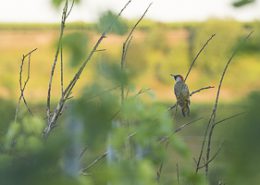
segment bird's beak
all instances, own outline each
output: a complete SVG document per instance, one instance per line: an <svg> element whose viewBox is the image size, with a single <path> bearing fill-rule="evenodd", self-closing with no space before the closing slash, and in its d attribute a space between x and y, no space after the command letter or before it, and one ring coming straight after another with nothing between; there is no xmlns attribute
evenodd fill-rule
<svg viewBox="0 0 260 185"><path fill-rule="evenodd" d="M171 74L169 75L175 78L176 76L173 74Z"/></svg>

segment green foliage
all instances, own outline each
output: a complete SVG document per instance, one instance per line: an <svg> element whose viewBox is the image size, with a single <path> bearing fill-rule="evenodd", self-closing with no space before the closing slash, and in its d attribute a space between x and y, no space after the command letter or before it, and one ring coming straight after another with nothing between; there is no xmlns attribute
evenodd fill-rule
<svg viewBox="0 0 260 185"><path fill-rule="evenodd" d="M13 102L7 100L1 99L0 100L0 111L1 115L0 124L1 131L0 132L0 141L4 137L8 129L9 125L10 122L14 119L15 111L15 106Z"/></svg>
<svg viewBox="0 0 260 185"><path fill-rule="evenodd" d="M70 61L70 66L74 67L79 65L87 55L88 53L88 40L89 40L86 34L78 32L74 32L67 35L63 38L63 48L67 50L62 51L67 54L68 52L70 56L69 62Z"/></svg>
<svg viewBox="0 0 260 185"><path fill-rule="evenodd" d="M242 34L242 27L240 23L233 20L229 20L224 22L217 20L210 20L205 23L197 27L195 34L195 46L194 51L198 52L205 42L212 34L216 34L216 36L209 46L205 49L203 54L201 55L197 64L198 67L201 68L202 72L210 76L216 76L219 72L223 70L224 65L227 61L233 50L238 40Z"/></svg>
<svg viewBox="0 0 260 185"><path fill-rule="evenodd" d="M260 162L259 156L260 154L260 149L258 146L258 142L260 138L259 133L260 128L259 121L259 113L260 105L259 107L260 95L259 91L251 94L247 102L247 112L243 118L237 119L232 125L232 126L226 134L226 136L228 139L227 145L225 148L225 159L226 179L227 183L240 185L245 184L260 184L260 174L258 169L258 165ZM232 130L232 132L229 131Z"/></svg>
<svg viewBox="0 0 260 185"><path fill-rule="evenodd" d="M108 11L106 12L105 12L100 16L97 27L97 30L102 33L108 29L111 25L112 24L111 30L108 30L112 33L113 33L117 34L122 35L126 34L128 30L128 26L126 22L123 18L119 17L114 13L112 11Z"/></svg>
<svg viewBox="0 0 260 185"><path fill-rule="evenodd" d="M245 26L250 30L252 30L254 31L252 36L251 39L248 40L241 49L240 53L246 54L246 55L258 53L260 49L260 22L258 21L256 21L251 24Z"/></svg>
<svg viewBox="0 0 260 185"><path fill-rule="evenodd" d="M145 43L153 50L162 52L163 54L167 54L170 50L169 42L168 41L167 34L166 34L168 29L167 28L165 25L161 24L158 23L152 31L147 35Z"/></svg>
<svg viewBox="0 0 260 185"><path fill-rule="evenodd" d="M142 76L142 74L146 72L148 65L149 67L147 53L148 55L147 48L147 43L145 42L138 42L132 41L130 46L129 47L127 54L126 64L127 68L134 77Z"/></svg>
<svg viewBox="0 0 260 185"><path fill-rule="evenodd" d="M33 151L37 150L42 147L40 136L42 132L44 124L44 122L40 119L36 117L31 117L33 118L26 117L20 122L13 122L11 123L5 138L5 148L8 150L15 150L13 149L20 151Z"/></svg>
<svg viewBox="0 0 260 185"><path fill-rule="evenodd" d="M237 0L237 1L233 3L233 6L238 8L252 3L256 1L254 0Z"/></svg>

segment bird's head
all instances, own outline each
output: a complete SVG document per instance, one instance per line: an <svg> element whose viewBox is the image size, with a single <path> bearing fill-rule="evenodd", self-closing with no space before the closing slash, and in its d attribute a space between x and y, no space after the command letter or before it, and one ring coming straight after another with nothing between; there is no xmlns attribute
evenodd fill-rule
<svg viewBox="0 0 260 185"><path fill-rule="evenodd" d="M184 81L184 79L182 75L176 75L172 74L170 75L174 78L176 82L180 81Z"/></svg>

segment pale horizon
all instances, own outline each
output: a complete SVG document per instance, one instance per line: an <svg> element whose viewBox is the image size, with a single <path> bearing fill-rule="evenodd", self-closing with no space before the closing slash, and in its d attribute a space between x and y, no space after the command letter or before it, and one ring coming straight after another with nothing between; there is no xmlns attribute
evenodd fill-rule
<svg viewBox="0 0 260 185"><path fill-rule="evenodd" d="M146 18L163 22L178 22L199 21L203 21L212 18L227 19L235 19L241 21L251 21L260 19L260 3L256 2L250 5L240 8L236 8L232 7L232 0L196 0L196 4L194 0L152 0L154 1L146 0L133 0L132 2L122 15L125 18L131 19L138 18L143 12L151 1L153 4L146 16ZM22 0L24 1L16 0L7 0L9 1L4 1L0 7L0 22L5 23L55 23L60 21L61 14L61 10L58 10L53 7L50 0ZM117 13L128 0L123 0L119 2L119 0L83 0L80 5L75 6L68 21L75 21L94 22L98 20L100 14L105 11L111 10Z"/></svg>

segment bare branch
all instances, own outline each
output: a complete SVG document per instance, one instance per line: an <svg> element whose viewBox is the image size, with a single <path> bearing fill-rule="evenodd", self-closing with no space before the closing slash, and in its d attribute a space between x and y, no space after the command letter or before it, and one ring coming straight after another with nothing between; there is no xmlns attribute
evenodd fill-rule
<svg viewBox="0 0 260 185"><path fill-rule="evenodd" d="M216 88L213 86L206 86L208 87L204 87L194 91L190 93L190 97L191 96L203 90L211 89L212 88Z"/></svg>
<svg viewBox="0 0 260 185"><path fill-rule="evenodd" d="M209 123L210 125L212 121L212 125L209 134L207 148L206 157L206 161L209 161L210 157L211 143L213 132L216 125L215 123L216 113L217 115L217 110L219 99L221 89L224 78L227 70L229 66L229 65L236 54L239 50L241 46L242 43L241 43L232 54L227 63L221 76L218 89L216 98L214 107L212 113L212 120L211 118ZM250 32L245 38L243 41L243 45L245 41L246 42L253 32ZM206 176L208 172L208 170L209 164L207 164L205 168Z"/></svg>
<svg viewBox="0 0 260 185"><path fill-rule="evenodd" d="M206 161L204 165L203 163L203 165L198 167L200 169L201 169L209 165L209 163L211 163L219 154L223 146L223 143L222 143L216 152L212 157L212 158Z"/></svg>
<svg viewBox="0 0 260 185"><path fill-rule="evenodd" d="M170 138L171 137L178 132L179 132L183 129L191 124L201 120L204 118L201 117L199 118L198 118L182 125L174 130L172 134L168 136L166 136L159 140L159 142L161 142L168 141Z"/></svg>
<svg viewBox="0 0 260 185"><path fill-rule="evenodd" d="M213 88L216 88L213 86L206 86L208 87L204 87L194 91L190 93L190 97L195 94L201 92L201 91ZM172 105L172 106L168 108L168 112L169 111L177 107L177 104L176 104Z"/></svg>
<svg viewBox="0 0 260 185"><path fill-rule="evenodd" d="M63 74L63 50L62 43L61 41L61 46L60 51L61 55L60 60L61 58L60 65L61 63L60 69L61 73L60 71L61 75L60 73L61 77L60 75L61 81L61 95L63 95L64 91L64 86L63 82L64 84L63 80L64 82L63 77L64 77Z"/></svg>
<svg viewBox="0 0 260 185"><path fill-rule="evenodd" d="M134 26L133 26L126 39L124 43L123 44L122 50L121 63L121 70L124 71L125 65L125 61L127 52L130 44L133 37L133 35L132 37L134 31L138 25L142 20L148 11L152 4L153 3L150 3L142 15L138 20ZM124 85L122 81L121 86L121 104L123 104L125 97L124 89Z"/></svg>
<svg viewBox="0 0 260 185"><path fill-rule="evenodd" d="M66 13L66 18L68 18L73 8L75 1L76 0L72 0L72 3L70 8L67 14Z"/></svg>
<svg viewBox="0 0 260 185"><path fill-rule="evenodd" d="M242 113L238 113L228 117L216 122L215 125L217 125L228 120L242 115L246 113L244 112L240 112Z"/></svg>
<svg viewBox="0 0 260 185"><path fill-rule="evenodd" d="M86 148L85 146L81 152L80 153L79 158L80 160L88 149L87 145Z"/></svg>
<svg viewBox="0 0 260 185"><path fill-rule="evenodd" d="M140 89L136 95L134 96L138 96L143 94L149 91L151 91L151 89L149 88L145 89Z"/></svg>
<svg viewBox="0 0 260 185"><path fill-rule="evenodd" d="M52 83L55 71L58 58L61 48L62 38L64 33L65 25L67 17L68 4L68 0L66 0L63 10L61 22L60 33L58 44L58 46L55 55L51 70L51 72L49 82L48 88L47 103L47 116L48 124L50 123L52 115L51 114L51 107L50 109L51 103L51 99Z"/></svg>
<svg viewBox="0 0 260 185"><path fill-rule="evenodd" d="M236 54L240 48L241 45L239 45L232 54L225 66L224 70L221 76L216 96L215 103L213 107L212 113L210 117L209 121L206 127L204 135L204 139L203 139L201 148L199 156L197 165L196 172L198 172L202 156L204 151L204 147L206 143L207 137L208 136L207 150L206 153L206 161L209 161L210 156L211 142L213 132L215 125L216 127L215 122L217 111L219 98L222 85L224 78L225 75L229 65ZM243 41L244 42L249 38L252 33L251 31ZM206 164L205 170L206 176L208 173L208 164ZM209 136L208 134L209 131Z"/></svg>
<svg viewBox="0 0 260 185"><path fill-rule="evenodd" d="M47 112L48 124L43 133L44 136L47 137L49 133L55 126L58 119L62 112L64 105L70 96L73 89L80 77L87 64L91 59L94 54L97 50L98 47L102 41L106 36L107 32L110 31L114 23L114 20L111 24L109 28L105 31L103 33L98 40L94 46L90 53L86 59L82 64L68 85L65 89L56 107L52 113L51 114L50 105L51 91L52 85L52 81L58 56L59 54L61 42L65 26L66 18L67 20L67 14L68 2L67 0L64 8L61 25L61 29L58 47L56 53L54 61L52 68L49 84L47 100ZM131 2L133 0L129 0L121 10L118 15L117 18L118 18Z"/></svg>
<svg viewBox="0 0 260 185"><path fill-rule="evenodd" d="M205 48L208 44L213 38L215 35L214 33L206 42L197 54L192 63L188 71L184 80L185 83L187 79L192 69L192 68L194 65L197 59L201 53Z"/></svg>
<svg viewBox="0 0 260 185"><path fill-rule="evenodd" d="M161 175L164 162L163 161L161 162L156 174L157 174L157 182L161 181L160 180Z"/></svg>
<svg viewBox="0 0 260 185"><path fill-rule="evenodd" d="M22 99L29 113L32 115L32 111L31 111L25 98L24 93L26 87L29 81L30 77L30 72L31 58L31 54L38 49L36 47L35 49L31 51L25 55L23 55L21 62L19 76L19 84L20 94L16 108L15 119L15 123L17 120L19 109L20 103ZM23 77L23 71L24 65L26 58L28 58L27 77L24 83L24 85L22 81Z"/></svg>
<svg viewBox="0 0 260 185"><path fill-rule="evenodd" d="M102 52L107 50L105 49L99 49L95 50L95 52Z"/></svg>
<svg viewBox="0 0 260 185"><path fill-rule="evenodd" d="M86 167L82 169L81 168L81 173L84 173L90 169L103 159L108 155L108 152L104 152L102 155L97 158Z"/></svg>
<svg viewBox="0 0 260 185"><path fill-rule="evenodd" d="M99 92L96 94L90 97L86 100L86 102L90 101L95 98L99 97L108 92L110 92L119 88L121 86L116 86L108 89L102 90L104 91Z"/></svg>
<svg viewBox="0 0 260 185"><path fill-rule="evenodd" d="M177 107L177 103L168 108L168 112L169 111Z"/></svg>

